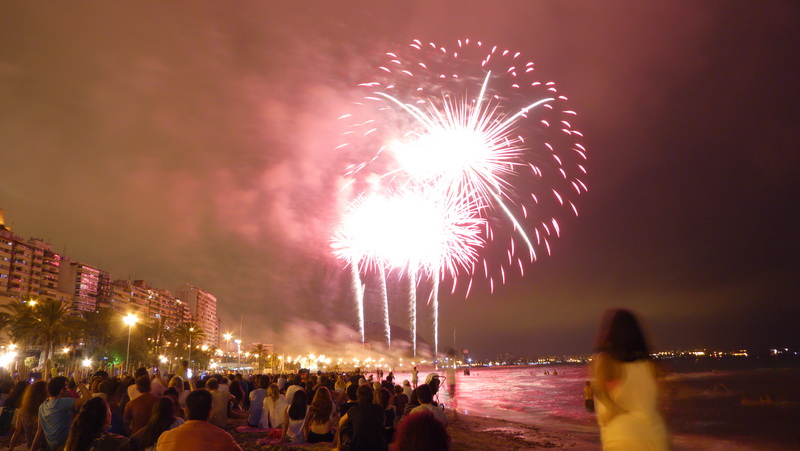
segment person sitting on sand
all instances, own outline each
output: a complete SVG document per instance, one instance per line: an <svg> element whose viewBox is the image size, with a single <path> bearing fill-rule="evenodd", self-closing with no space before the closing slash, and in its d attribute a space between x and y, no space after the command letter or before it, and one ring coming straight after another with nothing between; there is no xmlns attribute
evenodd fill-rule
<svg viewBox="0 0 800 451"><path fill-rule="evenodd" d="M450 448L451 439L444 425L430 412L426 411L405 417L400 423L395 434L395 441L392 446L392 451L415 451L419 450L434 451L448 451Z"/></svg>
<svg viewBox="0 0 800 451"><path fill-rule="evenodd" d="M304 425L304 435L308 443L333 442L334 436L332 429L332 419L333 405L331 395L329 389L324 386L320 386L315 393L314 398L308 411L308 418Z"/></svg>
<svg viewBox="0 0 800 451"><path fill-rule="evenodd" d="M285 442L289 441L294 444L304 444L304 424L306 420L308 408L306 393L302 388L297 390L293 394L292 401L286 410L284 416L282 435L280 441Z"/></svg>
<svg viewBox="0 0 800 451"><path fill-rule="evenodd" d="M340 420L336 439L337 447L342 449L342 432L348 425L352 425L352 438L349 444L349 451L378 451L387 449L384 425L385 420L383 408L372 402L374 394L370 386L365 384L358 387L357 398L358 404L350 409Z"/></svg>
<svg viewBox="0 0 800 451"><path fill-rule="evenodd" d="M193 390L186 399L188 421L174 429L163 432L157 441L157 451L164 451L198 450L209 451L242 451L240 447L229 433L207 422L212 407L212 396L210 392L205 390Z"/></svg>
<svg viewBox="0 0 800 451"><path fill-rule="evenodd" d="M341 405L339 411L340 417L345 415L353 406L357 405L357 391L359 386L356 384L350 384L346 390L347 402Z"/></svg>
<svg viewBox="0 0 800 451"><path fill-rule="evenodd" d="M138 431L130 438L138 444L139 448L145 451L155 451L158 440L162 433L168 430L177 428L185 422L182 418L175 416L175 407L174 400L170 397L164 396L154 405L150 418L146 426Z"/></svg>
<svg viewBox="0 0 800 451"><path fill-rule="evenodd" d="M248 426L253 427L257 427L261 422L264 400L267 395L267 390L269 386L269 377L261 377L258 382L259 388L250 392L249 397L250 403L248 421Z"/></svg>
<svg viewBox="0 0 800 451"><path fill-rule="evenodd" d="M63 449L65 451L104 450L116 450L125 451L130 450L129 439L120 435L106 432L111 423L111 412L107 403L102 397L94 397L85 402L81 407L70 427L69 434Z"/></svg>
<svg viewBox="0 0 800 451"><path fill-rule="evenodd" d="M397 417L398 419L402 418L405 408L409 401L409 399L404 392L403 389L400 385L394 385L394 393L393 404L397 413Z"/></svg>
<svg viewBox="0 0 800 451"><path fill-rule="evenodd" d="M277 383L271 383L267 390L267 395L264 400L262 414L259 427L265 429L272 428L277 429L282 427L284 419L284 413L289 404L284 395L280 394L279 388Z"/></svg>
<svg viewBox="0 0 800 451"><path fill-rule="evenodd" d="M432 391L429 385L425 384L418 387L417 394L420 405L412 410L410 411L411 415L428 410L434 415L437 420L441 421L444 426L447 426L448 421L442 408L433 404L433 396Z"/></svg>
<svg viewBox="0 0 800 451"><path fill-rule="evenodd" d="M410 384L408 380L404 380L402 386L404 395L405 394L410 400L413 389Z"/></svg>
<svg viewBox="0 0 800 451"><path fill-rule="evenodd" d="M212 395L212 409L208 421L213 424L223 429L228 425L230 406L231 402L235 400L234 396L228 392L219 390L219 384L216 378L212 378L206 383L206 388Z"/></svg>

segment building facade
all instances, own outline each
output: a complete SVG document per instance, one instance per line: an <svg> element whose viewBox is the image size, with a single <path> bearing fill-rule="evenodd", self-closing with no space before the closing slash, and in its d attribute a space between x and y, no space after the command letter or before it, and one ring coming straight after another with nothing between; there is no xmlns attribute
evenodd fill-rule
<svg viewBox="0 0 800 451"><path fill-rule="evenodd" d="M178 288L174 294L168 290L149 286L144 280L114 280L109 272L85 263L76 261L54 251L51 244L36 238L25 240L5 225L4 211L0 208L0 297L3 303L26 298L59 300L68 304L75 313L93 312L102 308L110 309L121 314L134 313L143 321L161 324L165 330L172 330L187 321L195 321L206 334L203 345L219 346L219 319L216 314L217 300L213 294L187 283Z"/></svg>
<svg viewBox="0 0 800 451"><path fill-rule="evenodd" d="M188 283L185 283L175 290L175 296L182 302L187 304L189 313L193 321L204 331L205 335L203 343L209 346L218 346L220 337L219 330L219 320L216 313L217 301L216 297L210 293Z"/></svg>

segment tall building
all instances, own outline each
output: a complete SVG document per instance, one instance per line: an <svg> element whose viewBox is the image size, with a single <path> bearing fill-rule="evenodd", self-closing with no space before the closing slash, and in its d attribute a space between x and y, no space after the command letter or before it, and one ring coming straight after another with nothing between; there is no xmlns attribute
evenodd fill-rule
<svg viewBox="0 0 800 451"><path fill-rule="evenodd" d="M30 239L26 242L3 224L2 212L0 210L0 294L8 297L19 298L30 296L35 298L64 299L64 294L58 292L58 278L61 256L53 251L52 245L39 239Z"/></svg>
<svg viewBox="0 0 800 451"><path fill-rule="evenodd" d="M205 344L217 347L219 340L219 320L216 314L217 297L188 283L181 286L175 296L166 289L150 287L144 280L114 280L108 272L87 264L72 260L53 251L53 246L41 239L32 238L26 241L5 225L3 210L0 208L0 302L7 303L27 296L57 300L68 303L74 313L92 312L100 308L109 308L121 314L134 313L143 321L163 323L165 329L170 330L187 321L195 321L206 333Z"/></svg>
<svg viewBox="0 0 800 451"><path fill-rule="evenodd" d="M59 291L72 294L72 310L78 312L90 312L96 310L98 292L98 288L100 277L100 270L87 264L63 258L61 262L59 276Z"/></svg>
<svg viewBox="0 0 800 451"><path fill-rule="evenodd" d="M219 346L219 322L216 311L217 301L216 297L210 293L194 286L188 283L185 283L175 290L175 297L188 305L188 309L193 321L205 332L205 338L202 343L211 346Z"/></svg>
<svg viewBox="0 0 800 451"><path fill-rule="evenodd" d="M39 296L43 298L55 300L65 298L64 293L58 291L58 281L62 256L54 251L51 244L38 239L31 239L27 242L42 250L42 261L39 286Z"/></svg>

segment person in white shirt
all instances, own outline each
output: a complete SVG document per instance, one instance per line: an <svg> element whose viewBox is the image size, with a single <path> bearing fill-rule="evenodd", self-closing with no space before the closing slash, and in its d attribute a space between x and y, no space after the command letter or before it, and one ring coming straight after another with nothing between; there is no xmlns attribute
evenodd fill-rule
<svg viewBox="0 0 800 451"><path fill-rule="evenodd" d="M280 394L277 383L271 383L267 390L267 396L264 398L261 419L259 425L261 429L276 428L281 428L283 424L285 412L289 404L284 396Z"/></svg>
<svg viewBox="0 0 800 451"><path fill-rule="evenodd" d="M252 427L257 427L261 422L264 400L267 395L267 389L269 386L269 377L265 375L262 375L258 382L259 388L250 392L249 396L250 402L250 407L248 421L248 425Z"/></svg>

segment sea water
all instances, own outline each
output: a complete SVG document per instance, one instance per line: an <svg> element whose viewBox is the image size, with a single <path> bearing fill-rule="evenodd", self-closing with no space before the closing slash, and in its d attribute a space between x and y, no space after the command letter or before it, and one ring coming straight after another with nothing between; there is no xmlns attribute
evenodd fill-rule
<svg viewBox="0 0 800 451"><path fill-rule="evenodd" d="M800 364L796 361L759 360L752 358L735 360L664 361L658 363L663 372L661 409L678 449L727 449L733 443L742 445L739 449L800 449ZM541 366L486 367L472 368L469 376L457 373L455 398L447 393L447 381L443 382L438 397L440 402L464 414L496 418L533 426L547 425L564 430L585 433L599 433L594 414L585 410L583 388L589 376L588 365L545 365ZM411 377L409 373L396 373L398 382ZM421 383L429 371L418 374ZM436 371L442 378L444 371Z"/></svg>

